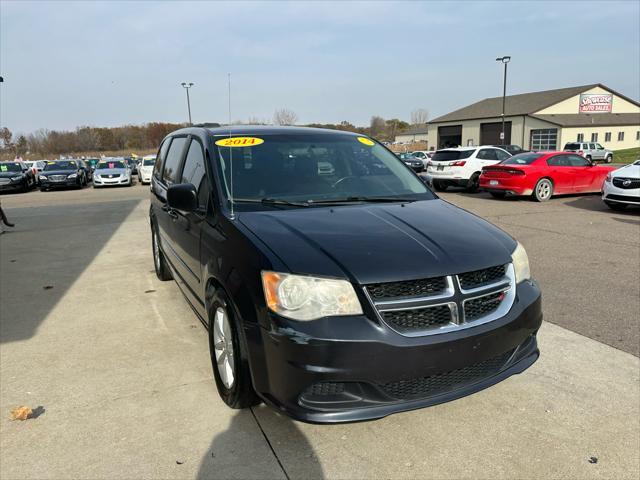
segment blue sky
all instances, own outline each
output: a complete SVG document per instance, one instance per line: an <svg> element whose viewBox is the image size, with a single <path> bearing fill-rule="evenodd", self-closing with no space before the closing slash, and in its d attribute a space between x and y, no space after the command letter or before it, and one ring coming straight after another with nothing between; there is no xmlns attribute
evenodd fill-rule
<svg viewBox="0 0 640 480"><path fill-rule="evenodd" d="M232 72L232 119L246 121L249 117L270 120L276 109L286 107L298 113L300 123L348 121L365 126L372 115L409 120L411 109L428 108L431 118L484 98L501 95L502 69L494 58L510 54L508 93L519 93L600 82L637 100L640 96L640 2L435 2L153 2L37 2L1 0L0 5L0 73L5 80L1 87L0 122L15 132L30 132L39 128L72 129L79 125L111 126L152 121L186 122L186 101L181 81L193 81L192 98L193 121L227 121L227 72Z"/></svg>

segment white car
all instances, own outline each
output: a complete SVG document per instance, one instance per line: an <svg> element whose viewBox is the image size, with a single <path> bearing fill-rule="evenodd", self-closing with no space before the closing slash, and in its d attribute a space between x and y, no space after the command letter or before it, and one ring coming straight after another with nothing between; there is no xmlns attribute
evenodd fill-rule
<svg viewBox="0 0 640 480"><path fill-rule="evenodd" d="M156 159L156 155L148 155L143 157L138 166L138 176L141 184L148 184L150 183Z"/></svg>
<svg viewBox="0 0 640 480"><path fill-rule="evenodd" d="M429 161L427 172L435 189L439 191L444 191L450 186L461 186L472 192L477 190L479 186L479 178L483 167L496 164L511 157L510 153L503 149L491 146L477 146L475 147L462 147L442 149L435 152Z"/></svg>
<svg viewBox="0 0 640 480"><path fill-rule="evenodd" d="M423 161L425 168L429 167L428 166L429 161L435 152L431 151L414 151L410 153L412 153L414 157L418 158Z"/></svg>
<svg viewBox="0 0 640 480"><path fill-rule="evenodd" d="M96 188L107 186L132 186L133 184L132 171L123 158L104 158L95 167L93 179L93 187Z"/></svg>
<svg viewBox="0 0 640 480"><path fill-rule="evenodd" d="M32 171L36 180L36 184L40 185L39 184L39 174L44 168L46 164L46 162L42 160L36 160L34 161L24 161L24 162Z"/></svg>
<svg viewBox="0 0 640 480"><path fill-rule="evenodd" d="M629 205L640 205L640 158L633 163L610 172L606 177L602 189L602 199L607 206L614 210L623 210Z"/></svg>

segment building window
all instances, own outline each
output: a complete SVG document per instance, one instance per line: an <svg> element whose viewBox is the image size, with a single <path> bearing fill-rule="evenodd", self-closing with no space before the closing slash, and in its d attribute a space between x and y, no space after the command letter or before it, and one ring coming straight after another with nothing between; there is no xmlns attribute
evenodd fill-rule
<svg viewBox="0 0 640 480"><path fill-rule="evenodd" d="M606 142L610 142L611 140L611 132L606 132L605 135L605 139L604 141Z"/></svg>
<svg viewBox="0 0 640 480"><path fill-rule="evenodd" d="M640 131L637 131L636 134L636 141L639 141L640 139Z"/></svg>
<svg viewBox="0 0 640 480"><path fill-rule="evenodd" d="M624 141L624 132L622 131L620 132L618 132L618 141Z"/></svg>
<svg viewBox="0 0 640 480"><path fill-rule="evenodd" d="M598 133L592 133L591 136L591 142L597 142L598 140Z"/></svg>
<svg viewBox="0 0 640 480"><path fill-rule="evenodd" d="M539 151L550 150L552 151L557 149L557 129L531 129L530 145L531 145L530 149L535 151Z"/></svg>
<svg viewBox="0 0 640 480"><path fill-rule="evenodd" d="M583 142L584 140L584 135L583 133L579 133L578 135L577 133L577 140L575 141L579 142Z"/></svg>

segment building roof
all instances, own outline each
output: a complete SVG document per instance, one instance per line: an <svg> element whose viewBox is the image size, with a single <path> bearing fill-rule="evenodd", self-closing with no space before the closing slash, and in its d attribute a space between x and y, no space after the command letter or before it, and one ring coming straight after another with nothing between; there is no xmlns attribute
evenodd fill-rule
<svg viewBox="0 0 640 480"><path fill-rule="evenodd" d="M505 100L505 116L530 115L592 88L599 87L603 88L637 105L639 103L616 92L601 84L590 84L587 85L507 96ZM429 123L434 123L458 121L496 117L500 117L502 113L502 96L485 99L434 119Z"/></svg>
<svg viewBox="0 0 640 480"><path fill-rule="evenodd" d="M537 115L529 115L533 118L536 118L545 121L556 124L563 127L609 126L628 125L640 125L640 113L597 113L595 114L559 114Z"/></svg>
<svg viewBox="0 0 640 480"><path fill-rule="evenodd" d="M403 131L397 133L397 136L404 135L408 135L427 134L428 132L428 127L425 125L416 125L418 126L413 126Z"/></svg>

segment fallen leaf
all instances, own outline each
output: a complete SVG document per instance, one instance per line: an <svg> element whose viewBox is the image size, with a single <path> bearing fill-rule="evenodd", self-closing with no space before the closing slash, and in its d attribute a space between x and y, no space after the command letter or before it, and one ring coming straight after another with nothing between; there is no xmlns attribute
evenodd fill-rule
<svg viewBox="0 0 640 480"><path fill-rule="evenodd" d="M588 463L594 464L598 463L598 458L593 456L591 456L588 461L590 462Z"/></svg>
<svg viewBox="0 0 640 480"><path fill-rule="evenodd" d="M20 420L22 421L27 420L32 413L32 409L26 406L22 406L11 410L11 415L13 420Z"/></svg>

